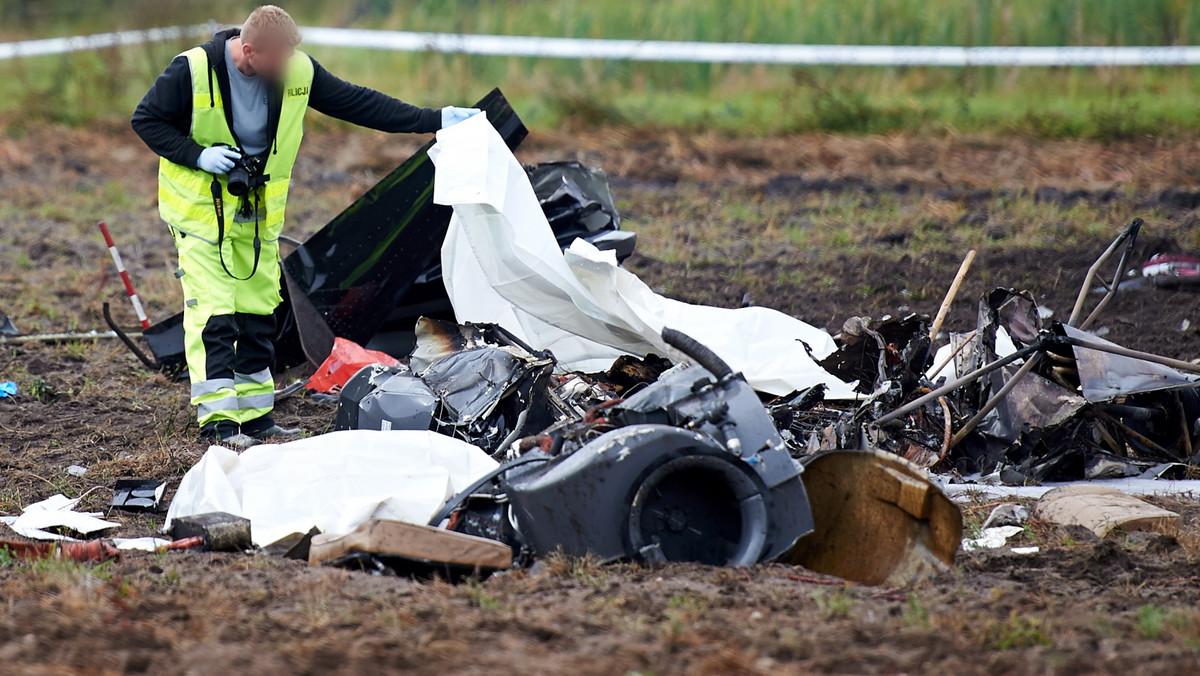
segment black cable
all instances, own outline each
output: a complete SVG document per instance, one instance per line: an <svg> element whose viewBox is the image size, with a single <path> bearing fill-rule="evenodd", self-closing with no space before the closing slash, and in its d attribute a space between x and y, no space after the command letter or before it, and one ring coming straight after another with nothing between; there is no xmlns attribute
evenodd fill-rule
<svg viewBox="0 0 1200 676"><path fill-rule="evenodd" d="M252 270L246 277L238 277L230 271L223 258L223 244L225 236L225 227L223 190L218 178L215 175L209 189L211 190L218 229L217 245L220 264L227 275L232 278L239 281L246 281L253 277L259 265L261 253L260 225L258 215L258 196L255 192L254 200L255 235L253 241L254 254Z"/></svg>
<svg viewBox="0 0 1200 676"><path fill-rule="evenodd" d="M679 350L706 369L719 380L732 374L732 368L712 350L681 331L665 327L660 335L667 344Z"/></svg>

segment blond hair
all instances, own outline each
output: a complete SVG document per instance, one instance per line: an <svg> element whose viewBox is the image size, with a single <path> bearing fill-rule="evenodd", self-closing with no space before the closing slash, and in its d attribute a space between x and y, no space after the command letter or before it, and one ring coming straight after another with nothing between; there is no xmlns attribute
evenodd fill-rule
<svg viewBox="0 0 1200 676"><path fill-rule="evenodd" d="M298 27L290 15L280 7L273 5L262 5L255 9L249 16L243 24L240 37L244 44L256 45L259 40L266 41L281 40L292 46L298 45L301 39Z"/></svg>

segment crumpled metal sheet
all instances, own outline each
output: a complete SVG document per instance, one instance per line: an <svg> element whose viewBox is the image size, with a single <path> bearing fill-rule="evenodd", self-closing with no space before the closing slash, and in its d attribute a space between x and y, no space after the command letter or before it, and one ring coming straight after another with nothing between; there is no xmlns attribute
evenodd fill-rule
<svg viewBox="0 0 1200 676"><path fill-rule="evenodd" d="M889 380L896 381L906 393L916 386L929 358L928 316L912 313L903 317L886 316L876 322L869 317L852 317L845 322L841 334L842 345L832 354L818 362L824 369L846 382L858 381L857 392L869 395Z"/></svg>
<svg viewBox="0 0 1200 676"><path fill-rule="evenodd" d="M1084 399L1093 403L1110 401L1120 396L1138 393L1192 387L1200 383L1200 376L1185 373L1176 369L1146 361L1081 347L1073 347ZM1064 324L1062 328L1068 337L1077 338L1100 344L1116 345L1090 333Z"/></svg>
<svg viewBox="0 0 1200 676"><path fill-rule="evenodd" d="M982 433L1013 443L1017 441L1022 433L1053 428L1068 420L1082 409L1088 403L1085 399L1035 373L1029 373L1017 383L1009 394L979 428ZM1008 382L1019 369L1016 365L1004 368L1003 380Z"/></svg>
<svg viewBox="0 0 1200 676"><path fill-rule="evenodd" d="M447 413L454 417L453 423L468 424L481 419L489 415L510 387L530 370L530 365L502 348L486 347L451 354L433 364L423 375L423 379L439 398Z"/></svg>
<svg viewBox="0 0 1200 676"><path fill-rule="evenodd" d="M993 308L1000 326L1004 327L1012 337L1026 344L1035 342L1042 328L1042 322L1037 305L1029 291L1016 291L1012 289L997 289L987 296L987 304Z"/></svg>

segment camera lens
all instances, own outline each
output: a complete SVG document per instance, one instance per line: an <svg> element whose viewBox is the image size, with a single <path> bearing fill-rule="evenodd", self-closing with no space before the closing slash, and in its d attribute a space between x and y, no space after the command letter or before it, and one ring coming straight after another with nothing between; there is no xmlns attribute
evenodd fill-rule
<svg viewBox="0 0 1200 676"><path fill-rule="evenodd" d="M247 195L249 191L249 175L244 167L237 165L227 173L228 185L229 194L239 197Z"/></svg>

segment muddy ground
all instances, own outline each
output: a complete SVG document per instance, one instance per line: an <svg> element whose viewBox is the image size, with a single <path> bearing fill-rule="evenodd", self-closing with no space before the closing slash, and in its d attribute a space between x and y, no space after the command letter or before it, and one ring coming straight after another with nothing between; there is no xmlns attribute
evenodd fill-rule
<svg viewBox="0 0 1200 676"><path fill-rule="evenodd" d="M0 560L0 673L578 673L582 674L967 673L1183 673L1200 671L1200 502L1158 501L1185 516L1178 538L1133 533L1101 541L1034 522L1013 544L1039 544L1037 555L1003 551L962 554L955 571L911 589L877 589L845 584L788 566L760 566L746 572L684 565L652 570L553 559L536 568L462 586L382 578L254 555L187 553L137 555L99 566ZM522 160L579 159L607 167L628 226L640 232L640 251L628 265L658 290L685 300L735 307L747 301L777 308L835 332L849 315L934 311L967 248L980 254L947 326L970 329L979 293L999 285L1026 288L1061 317L1069 312L1085 270L1117 231L1135 215L1147 220L1134 261L1157 252L1194 252L1200 143L1191 140L1112 145L955 136L848 138L815 135L751 140L675 132L566 130L533 136L520 153ZM41 128L0 139L0 307L26 332L100 327L99 305L111 300L123 322L132 322L93 221L108 219L153 317L164 318L179 305L168 238L154 216L154 160L123 127L101 133ZM117 477L158 477L175 483L202 453L183 386L146 370L117 343L2 346L0 380L16 380L22 392L0 400L0 514L58 492L84 497L85 508L104 510ZM311 135L300 164L290 215L294 235L311 233L415 148L419 140L325 130ZM1200 356L1196 295L1148 290L1120 295L1097 323L1116 342L1187 359ZM333 407L295 396L280 405L280 421L324 432ZM122 536L151 535L162 518L116 514ZM970 505L967 526L976 528L988 509ZM82 478L65 474L72 463L89 468Z"/></svg>

